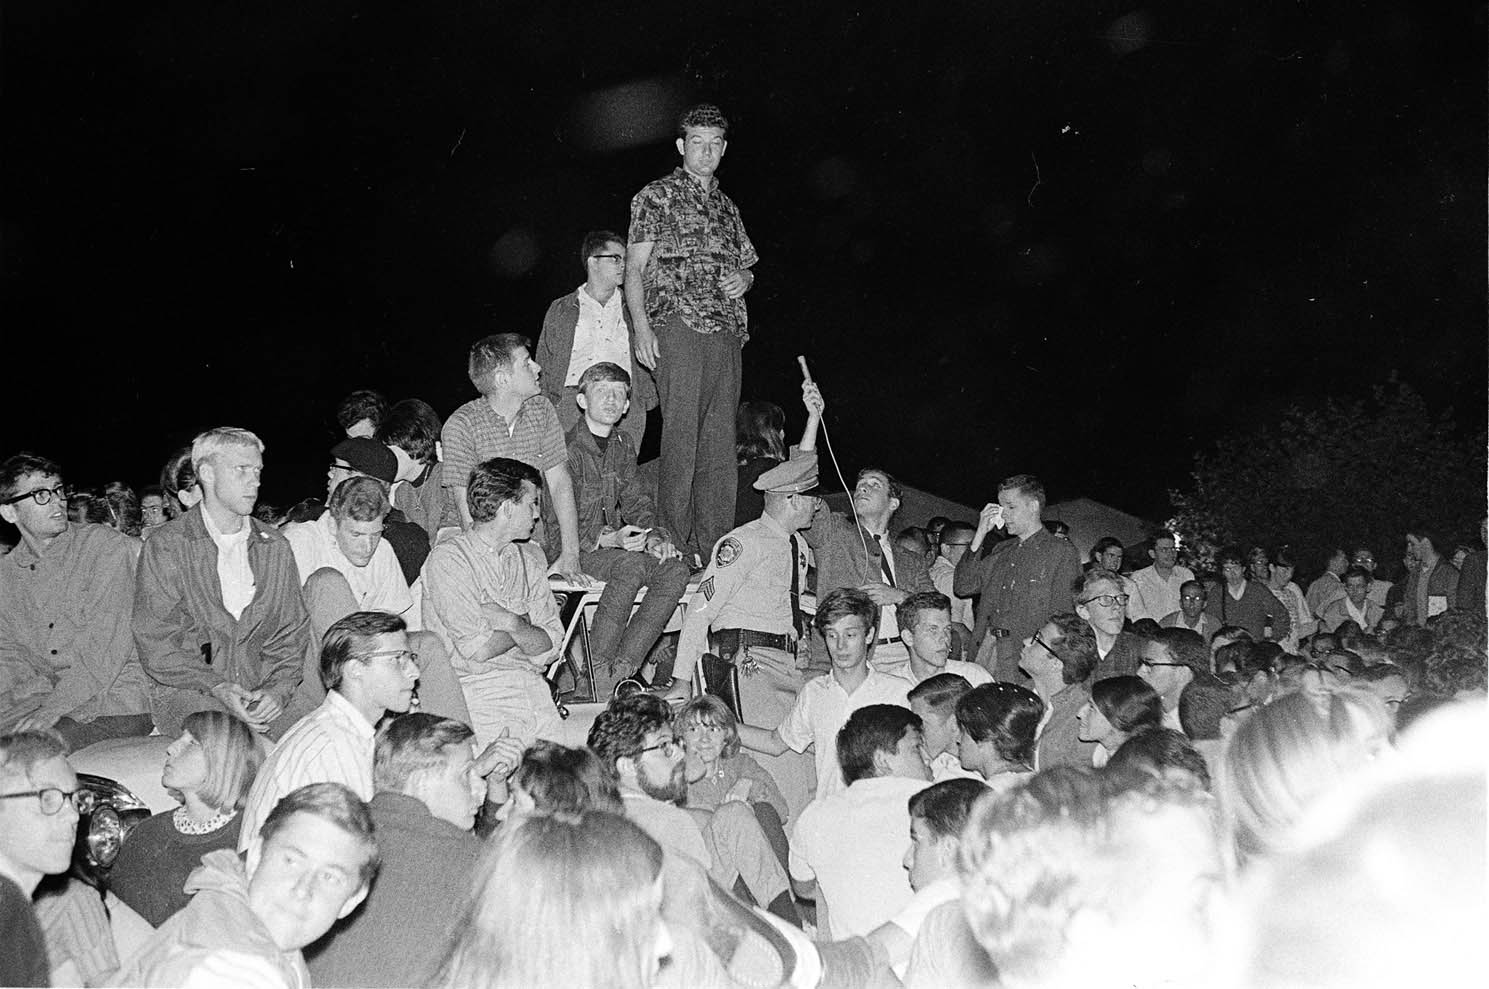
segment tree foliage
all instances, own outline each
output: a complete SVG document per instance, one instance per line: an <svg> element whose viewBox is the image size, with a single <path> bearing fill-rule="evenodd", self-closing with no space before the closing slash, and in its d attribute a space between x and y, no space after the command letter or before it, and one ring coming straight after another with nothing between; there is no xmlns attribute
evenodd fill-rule
<svg viewBox="0 0 1489 989"><path fill-rule="evenodd" d="M1169 492L1177 514L1172 524L1202 565L1219 545L1289 545L1302 571L1322 571L1331 547L1371 546L1385 575L1395 568L1403 552L1405 530L1414 525L1432 526L1447 544L1438 548L1450 556L1455 543L1475 540L1485 513L1486 467L1484 434L1466 439L1455 429L1449 410L1433 416L1421 395L1395 380L1374 389L1372 400L1351 402L1330 400L1318 409L1289 408L1279 422L1221 440L1211 452L1196 455L1191 490Z"/></svg>

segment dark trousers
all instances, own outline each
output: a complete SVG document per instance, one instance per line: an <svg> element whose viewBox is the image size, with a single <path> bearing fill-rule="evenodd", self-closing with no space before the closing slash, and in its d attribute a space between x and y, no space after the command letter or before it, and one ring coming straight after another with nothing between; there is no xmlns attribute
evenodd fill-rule
<svg viewBox="0 0 1489 989"><path fill-rule="evenodd" d="M699 553L706 561L716 541L733 528L737 472L734 439L735 419L740 395L742 366L740 340L731 333L700 334L695 332L676 314L663 322L658 333L660 355L657 372L662 418L658 500L659 521L673 536L676 546L686 554Z"/></svg>
<svg viewBox="0 0 1489 989"><path fill-rule="evenodd" d="M583 572L606 582L589 633L589 642L595 680L613 684L616 679L630 674L640 667L672 615L689 579L688 566L676 559L663 562L647 553L608 548L579 554ZM638 592L644 585L648 593L632 616L632 607Z"/></svg>
<svg viewBox="0 0 1489 989"><path fill-rule="evenodd" d="M78 722L69 717L63 717L54 725L55 729L67 742L71 750L75 752L91 744L108 739L147 736L152 731L153 721L150 714L100 716L90 722Z"/></svg>

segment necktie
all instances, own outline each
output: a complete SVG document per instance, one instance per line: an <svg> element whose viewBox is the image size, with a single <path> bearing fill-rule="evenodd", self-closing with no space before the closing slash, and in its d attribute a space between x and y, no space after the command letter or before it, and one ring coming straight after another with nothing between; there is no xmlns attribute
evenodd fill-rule
<svg viewBox="0 0 1489 989"><path fill-rule="evenodd" d="M792 616L792 625L800 636L805 634L804 616L800 606L800 550L797 534L793 533L789 538L790 546L790 604Z"/></svg>
<svg viewBox="0 0 1489 989"><path fill-rule="evenodd" d="M881 538L878 534L874 534L874 539L880 550L880 560L881 568L886 579L891 587L898 587L887 555L884 551L883 543Z"/></svg>

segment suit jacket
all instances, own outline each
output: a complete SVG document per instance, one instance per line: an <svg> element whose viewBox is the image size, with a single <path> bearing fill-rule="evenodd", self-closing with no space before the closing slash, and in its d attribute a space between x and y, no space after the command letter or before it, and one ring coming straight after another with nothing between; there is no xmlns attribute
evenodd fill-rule
<svg viewBox="0 0 1489 989"><path fill-rule="evenodd" d="M1449 608L1456 606L1459 572L1446 557L1439 557L1428 577L1428 596L1445 596ZM1407 580L1402 603L1402 619L1409 624L1425 625L1428 615L1418 614L1417 603L1417 596L1421 578L1421 569L1413 569Z"/></svg>
<svg viewBox="0 0 1489 989"><path fill-rule="evenodd" d="M575 292L570 292L551 303L545 315L534 358L543 369L541 385L542 393L550 399L556 410L573 406L572 398L565 395L565 380L571 358L580 305ZM638 415L644 420L646 411L658 407L659 397L653 373L639 364L633 357L630 370L632 381L632 410L628 415ZM628 308L622 303L623 316L634 354L634 333Z"/></svg>
<svg viewBox="0 0 1489 989"><path fill-rule="evenodd" d="M201 505L157 529L142 549L136 583L133 628L142 667L164 689L207 693L218 684L229 681L249 689L267 689L287 710L302 678L307 651L312 649L309 620L301 595L298 571L288 542L278 530L251 517L245 522L253 528L246 548L255 583L254 597L237 621L224 609L217 567L217 549L201 517Z"/></svg>
<svg viewBox="0 0 1489 989"><path fill-rule="evenodd" d="M1078 713L1090 699L1089 682L1067 685L1049 700L1051 715L1040 734L1036 747L1036 768L1041 771L1059 765L1090 767L1092 763L1092 754L1096 743L1079 741L1078 732Z"/></svg>

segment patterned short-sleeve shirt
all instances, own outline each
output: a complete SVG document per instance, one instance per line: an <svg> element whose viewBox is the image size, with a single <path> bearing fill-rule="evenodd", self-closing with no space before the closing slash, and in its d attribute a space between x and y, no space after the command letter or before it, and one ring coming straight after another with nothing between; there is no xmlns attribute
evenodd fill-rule
<svg viewBox="0 0 1489 989"><path fill-rule="evenodd" d="M632 198L629 242L654 244L643 277L647 318L656 325L675 313L699 333L731 332L747 341L747 311L743 298L729 299L719 287L720 278L734 271L751 267L759 260L734 203L715 183L707 190L679 166L671 175L651 182Z"/></svg>

